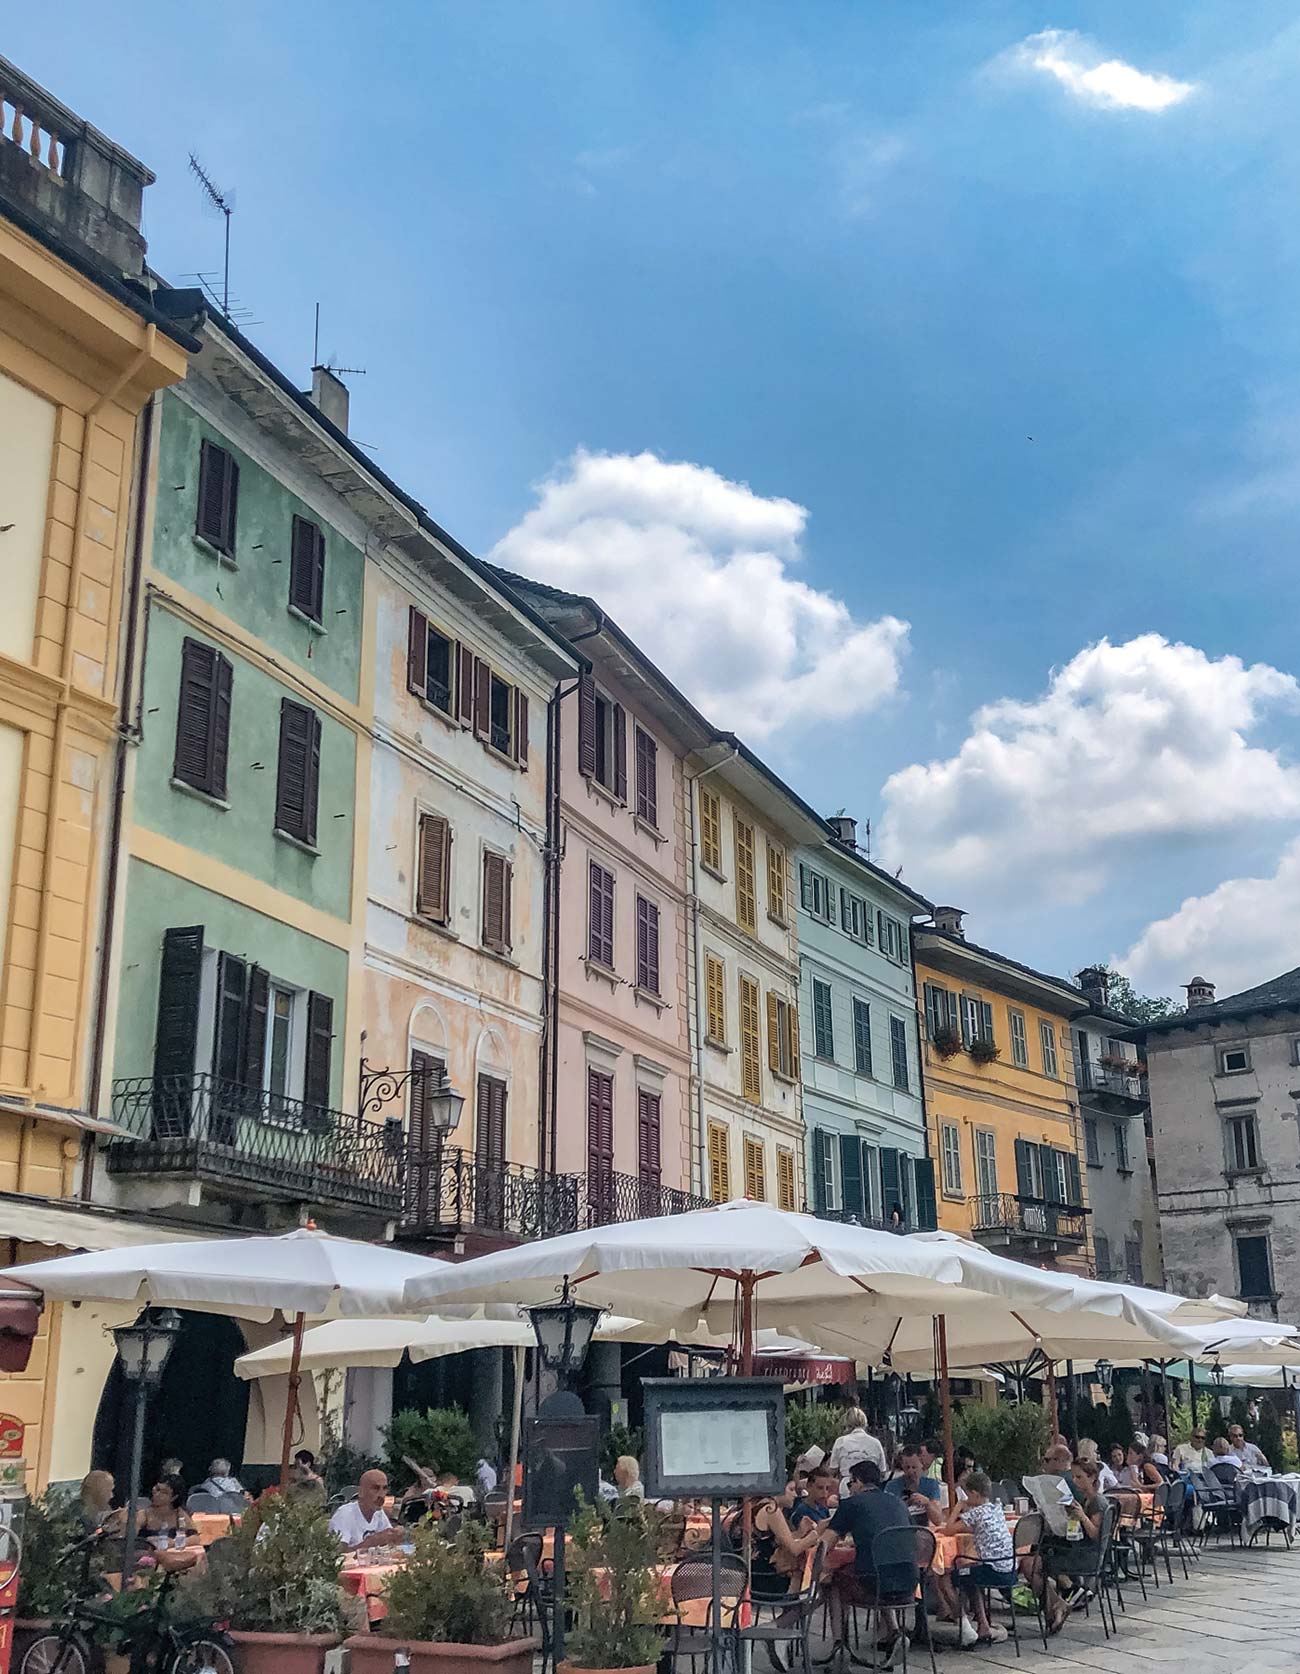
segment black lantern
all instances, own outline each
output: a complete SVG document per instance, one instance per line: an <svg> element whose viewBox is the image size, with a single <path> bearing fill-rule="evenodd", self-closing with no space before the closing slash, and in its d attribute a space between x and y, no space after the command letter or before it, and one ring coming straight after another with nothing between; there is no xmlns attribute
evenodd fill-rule
<svg viewBox="0 0 1300 1674"><path fill-rule="evenodd" d="M454 1089L444 1068L435 1087L425 1092L424 1111L426 1119L437 1133L445 1137L456 1129L459 1123L465 1102L465 1095Z"/></svg>
<svg viewBox="0 0 1300 1674"><path fill-rule="evenodd" d="M565 1377L573 1376L582 1368L596 1327L605 1310L579 1301L574 1296L566 1275L560 1297L554 1302L539 1304L525 1309L532 1323L542 1364L545 1368Z"/></svg>
<svg viewBox="0 0 1300 1674"><path fill-rule="evenodd" d="M1109 1397L1113 1386L1114 1366L1107 1358L1100 1358L1096 1363L1096 1378L1104 1394Z"/></svg>
<svg viewBox="0 0 1300 1674"><path fill-rule="evenodd" d="M122 1571L124 1580L133 1573L136 1539L136 1514L140 1483L144 1428L148 1392L158 1387L182 1322L180 1314L171 1308L145 1310L133 1324L112 1328L123 1377L131 1392L132 1432L125 1531L123 1540Z"/></svg>
<svg viewBox="0 0 1300 1674"><path fill-rule="evenodd" d="M1224 1371L1222 1365L1216 1360L1211 1369L1211 1377L1217 1389L1221 1390L1223 1386L1225 1377Z"/></svg>

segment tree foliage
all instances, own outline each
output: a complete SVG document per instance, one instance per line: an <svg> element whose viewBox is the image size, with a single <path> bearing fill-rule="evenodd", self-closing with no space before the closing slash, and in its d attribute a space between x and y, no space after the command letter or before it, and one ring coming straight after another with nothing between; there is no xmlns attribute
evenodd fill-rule
<svg viewBox="0 0 1300 1674"><path fill-rule="evenodd" d="M453 1406L420 1410L412 1408L403 1409L396 1413L384 1431L386 1465L391 1480L404 1486L413 1480L413 1473L404 1461L408 1457L423 1466L441 1473L451 1471L462 1481L473 1479L480 1451L470 1421L462 1409Z"/></svg>
<svg viewBox="0 0 1300 1674"><path fill-rule="evenodd" d="M1137 993L1128 977L1109 966L1100 966L1106 971L1110 1006L1138 1024L1154 1022L1181 1012L1184 1008L1169 996L1148 996Z"/></svg>
<svg viewBox="0 0 1300 1674"><path fill-rule="evenodd" d="M996 1480L1021 1477L1037 1472L1049 1439L1050 1429L1047 1412L1031 1401L1014 1404L1003 1402L991 1407L974 1402L962 1403L954 1417L954 1442L973 1451L978 1466Z"/></svg>

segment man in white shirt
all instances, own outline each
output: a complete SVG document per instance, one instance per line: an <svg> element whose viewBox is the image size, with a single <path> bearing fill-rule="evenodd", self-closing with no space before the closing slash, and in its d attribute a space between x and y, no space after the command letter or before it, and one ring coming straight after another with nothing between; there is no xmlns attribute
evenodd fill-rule
<svg viewBox="0 0 1300 1674"><path fill-rule="evenodd" d="M1178 1444L1174 1450L1172 1464L1174 1471L1202 1471L1207 1469L1213 1457L1211 1450L1206 1446L1206 1432L1203 1426L1198 1425L1193 1429L1190 1441Z"/></svg>
<svg viewBox="0 0 1300 1674"><path fill-rule="evenodd" d="M1255 1443L1246 1440L1243 1428L1240 1424L1229 1425L1228 1438L1232 1452L1239 1457L1244 1468L1252 1470L1268 1470L1270 1466L1267 1456Z"/></svg>
<svg viewBox="0 0 1300 1674"><path fill-rule="evenodd" d="M373 1469L364 1473L359 1481L357 1498L340 1506L331 1517L329 1528L349 1551L367 1550L400 1542L405 1531L393 1526L384 1508L388 1487L387 1479L383 1470Z"/></svg>
<svg viewBox="0 0 1300 1674"><path fill-rule="evenodd" d="M866 1414L859 1408L852 1408L845 1413L843 1431L833 1443L829 1458L829 1467L840 1479L840 1493L847 1498L853 1491L849 1481L849 1475L854 1464L868 1461L874 1463L884 1478L888 1469L882 1443L868 1431Z"/></svg>

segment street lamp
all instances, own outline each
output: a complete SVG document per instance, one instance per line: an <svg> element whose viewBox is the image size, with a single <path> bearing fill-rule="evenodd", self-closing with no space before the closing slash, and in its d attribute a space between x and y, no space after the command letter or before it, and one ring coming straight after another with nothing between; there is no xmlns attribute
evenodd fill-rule
<svg viewBox="0 0 1300 1674"><path fill-rule="evenodd" d="M582 1368L596 1327L605 1310L579 1301L574 1297L567 1275L558 1300L525 1308L533 1327L542 1366L554 1372L563 1380L576 1375Z"/></svg>
<svg viewBox="0 0 1300 1674"><path fill-rule="evenodd" d="M444 1137L457 1129L465 1102L465 1095L454 1089L444 1067L441 1071L438 1082L432 1091L425 1090L425 1117L437 1133Z"/></svg>
<svg viewBox="0 0 1300 1674"><path fill-rule="evenodd" d="M171 1308L145 1310L133 1324L112 1328L123 1377L132 1392L132 1441L129 1467L128 1498L122 1561L123 1586L127 1584L132 1573L135 1553L137 1504L142 1460L144 1425L148 1392L158 1387L182 1322L180 1314Z"/></svg>
<svg viewBox="0 0 1300 1674"><path fill-rule="evenodd" d="M1096 1363L1096 1377L1104 1395L1109 1398L1113 1385L1114 1366L1112 1362L1105 1358L1099 1358Z"/></svg>
<svg viewBox="0 0 1300 1674"><path fill-rule="evenodd" d="M1222 1390L1225 1378L1224 1370L1221 1364L1216 1360L1211 1369L1211 1376L1217 1390Z"/></svg>

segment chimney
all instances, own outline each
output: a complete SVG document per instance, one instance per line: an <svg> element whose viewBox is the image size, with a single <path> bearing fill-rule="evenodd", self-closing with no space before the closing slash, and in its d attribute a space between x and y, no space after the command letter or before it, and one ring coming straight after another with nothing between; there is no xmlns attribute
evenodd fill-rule
<svg viewBox="0 0 1300 1674"><path fill-rule="evenodd" d="M139 278L144 274L146 244L141 231L143 192L156 179L150 170L69 109L7 59L0 56L0 106L9 105L14 118L0 122L0 201L32 218L56 244L68 248L112 278Z"/></svg>
<svg viewBox="0 0 1300 1674"><path fill-rule="evenodd" d="M964 939L963 919L964 910L951 906L936 906L933 911L932 918L936 929L956 935Z"/></svg>
<svg viewBox="0 0 1300 1674"><path fill-rule="evenodd" d="M1203 977L1197 976L1184 986L1187 996L1188 1010L1215 1004L1215 985Z"/></svg>
<svg viewBox="0 0 1300 1674"><path fill-rule="evenodd" d="M325 418L344 434L348 434L349 406L349 392L347 387L337 375L327 367L318 365L312 368L311 399Z"/></svg>
<svg viewBox="0 0 1300 1674"><path fill-rule="evenodd" d="M848 847L857 849L857 823L855 818L840 814L829 818L828 823L834 832L838 841Z"/></svg>
<svg viewBox="0 0 1300 1674"><path fill-rule="evenodd" d="M1109 973L1104 967L1093 966L1080 970L1076 975L1075 981L1093 1007L1105 1007L1109 1005Z"/></svg>

